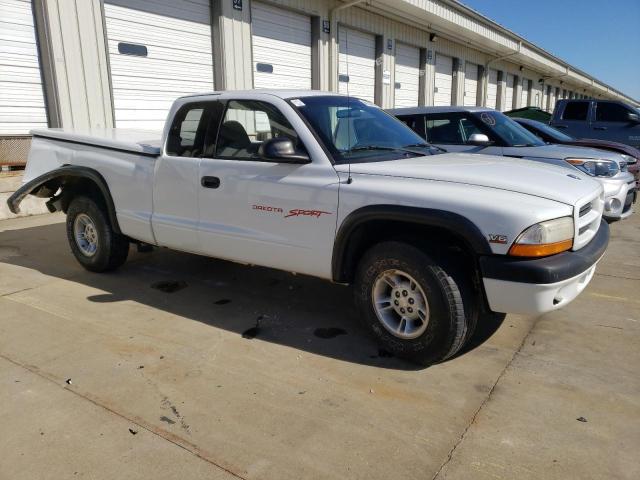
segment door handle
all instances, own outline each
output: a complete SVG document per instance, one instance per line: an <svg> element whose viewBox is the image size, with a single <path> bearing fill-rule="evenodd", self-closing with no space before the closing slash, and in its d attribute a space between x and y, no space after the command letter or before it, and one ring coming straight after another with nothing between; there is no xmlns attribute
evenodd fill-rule
<svg viewBox="0 0 640 480"><path fill-rule="evenodd" d="M552 127L559 129L565 129L568 127L565 125L555 125Z"/></svg>
<svg viewBox="0 0 640 480"><path fill-rule="evenodd" d="M220 185L220 180L218 177L210 176L205 176L201 178L201 185L206 188L218 188Z"/></svg>
<svg viewBox="0 0 640 480"><path fill-rule="evenodd" d="M598 126L594 127L594 130L607 130L607 127L601 126Z"/></svg>

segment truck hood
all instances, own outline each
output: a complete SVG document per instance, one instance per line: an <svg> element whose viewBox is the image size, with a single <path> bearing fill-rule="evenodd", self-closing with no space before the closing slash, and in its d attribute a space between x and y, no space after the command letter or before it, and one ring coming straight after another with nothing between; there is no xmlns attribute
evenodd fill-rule
<svg viewBox="0 0 640 480"><path fill-rule="evenodd" d="M388 161L361 163L354 163L350 166L352 174L379 175L400 178L407 178L458 183L499 189L531 195L560 202L573 206L580 199L602 188L599 183L578 171L573 172L564 168L539 162L496 156L458 153L436 155ZM348 173L349 164L336 165L337 172Z"/></svg>
<svg viewBox="0 0 640 480"><path fill-rule="evenodd" d="M550 145L527 147L504 147L503 151L505 155L509 155L521 157L541 158L565 160L567 158L582 158L612 160L618 162L623 160L619 153L598 149L579 146L550 144Z"/></svg>

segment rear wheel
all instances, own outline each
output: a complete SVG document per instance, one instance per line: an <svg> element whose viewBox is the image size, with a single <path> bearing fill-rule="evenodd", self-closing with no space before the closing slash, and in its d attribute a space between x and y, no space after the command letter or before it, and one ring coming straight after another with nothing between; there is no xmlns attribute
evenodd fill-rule
<svg viewBox="0 0 640 480"><path fill-rule="evenodd" d="M103 208L94 199L83 196L75 197L70 203L67 212L66 227L68 240L73 254L82 266L88 270L95 272L103 272L112 270L123 264L126 260L129 248L129 242L126 237L115 232Z"/></svg>
<svg viewBox="0 0 640 480"><path fill-rule="evenodd" d="M363 257L358 267L355 291L356 301L361 318L383 346L398 356L423 365L428 365L451 357L464 345L467 329L463 296L459 286L449 272L437 264L423 251L409 244L389 241L373 246Z"/></svg>

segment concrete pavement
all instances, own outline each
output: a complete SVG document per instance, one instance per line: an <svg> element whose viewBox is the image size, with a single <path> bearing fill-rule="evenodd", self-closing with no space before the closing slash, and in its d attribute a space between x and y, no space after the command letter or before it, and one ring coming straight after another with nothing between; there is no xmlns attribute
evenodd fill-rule
<svg viewBox="0 0 640 480"><path fill-rule="evenodd" d="M381 353L357 324L348 289L309 278L163 250L147 254L133 253L124 268L105 276L82 271L69 251L60 214L0 221L0 416L4 426L0 441L0 478L235 478L258 479L343 478L482 478L639 478L640 469L635 458L640 442L640 296L640 215L612 226L613 242L591 285L578 300L564 310L539 318L508 316L502 324L484 326L486 340L457 359L423 370Z"/></svg>

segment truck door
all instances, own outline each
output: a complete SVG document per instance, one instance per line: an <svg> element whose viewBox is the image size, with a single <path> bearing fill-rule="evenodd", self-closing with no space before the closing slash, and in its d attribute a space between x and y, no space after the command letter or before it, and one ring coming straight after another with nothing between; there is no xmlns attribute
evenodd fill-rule
<svg viewBox="0 0 640 480"><path fill-rule="evenodd" d="M168 134L165 149L157 164L154 184L152 225L155 237L159 245L196 253L204 253L198 241L197 230L199 220L198 213L198 189L200 184L199 169L200 157L204 154L205 136L211 135L215 136L224 108L224 103L212 101L189 103L181 107L175 114Z"/></svg>
<svg viewBox="0 0 640 480"><path fill-rule="evenodd" d="M575 138L590 138L591 133L590 122L590 109L591 101L587 100L581 101L566 101L555 108L559 115L555 116L552 122L552 125L566 134Z"/></svg>
<svg viewBox="0 0 640 480"><path fill-rule="evenodd" d="M197 193L199 208L198 236L203 252L214 257L330 278L333 241L335 235L338 198L338 176L328 159L322 154L317 142L302 121L285 101L274 97L273 103L245 98L227 101L226 108L216 141L207 145L199 167ZM274 137L289 137L298 151L309 153L312 162L304 164L288 164L265 160L258 155L258 149L263 142Z"/></svg>
<svg viewBox="0 0 640 480"><path fill-rule="evenodd" d="M629 114L640 114L640 113L632 110L621 103L605 101L597 101L595 104L595 111L594 120L591 125L590 137L595 138L613 141L635 146L640 146L640 123L633 121L629 118Z"/></svg>

